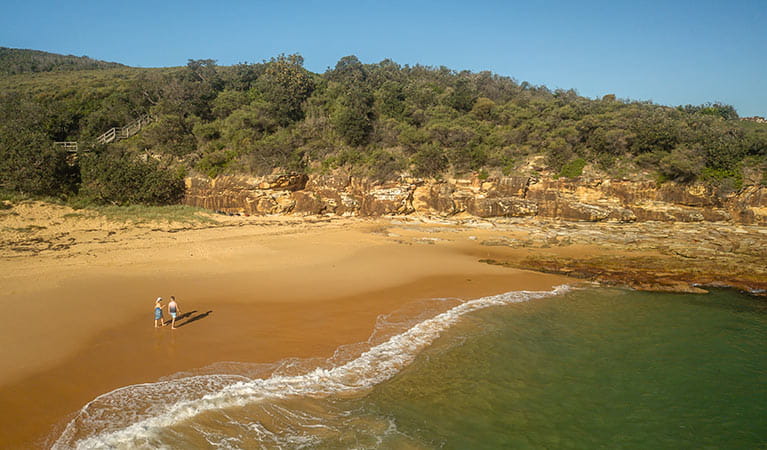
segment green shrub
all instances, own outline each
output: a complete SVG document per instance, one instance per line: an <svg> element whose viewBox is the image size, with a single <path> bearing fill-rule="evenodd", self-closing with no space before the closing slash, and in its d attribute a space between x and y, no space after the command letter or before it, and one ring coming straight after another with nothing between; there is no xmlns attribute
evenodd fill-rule
<svg viewBox="0 0 767 450"><path fill-rule="evenodd" d="M583 169L587 163L583 158L576 158L563 165L558 174L559 177L574 178L581 176Z"/></svg>
<svg viewBox="0 0 767 450"><path fill-rule="evenodd" d="M249 150L241 159L244 169L252 173L262 175L270 172L277 167L290 171L303 172L306 168L304 157L305 152L301 145L303 141L301 137L290 130L283 128L272 134L268 135L253 144Z"/></svg>
<svg viewBox="0 0 767 450"><path fill-rule="evenodd" d="M433 144L427 144L421 146L417 152L413 155L412 160L414 167L414 174L417 176L424 177L435 176L444 171L447 167L448 162L444 152L437 146Z"/></svg>
<svg viewBox="0 0 767 450"><path fill-rule="evenodd" d="M558 137L547 140L546 145L547 154L545 162L548 167L556 171L561 170L568 161L570 161L573 156L572 146L561 137Z"/></svg>
<svg viewBox="0 0 767 450"><path fill-rule="evenodd" d="M333 125L338 133L342 136L346 143L352 146L361 146L368 143L373 130L374 116L373 109L374 99L372 94L362 89L353 89L346 95L340 98L332 118Z"/></svg>
<svg viewBox="0 0 767 450"><path fill-rule="evenodd" d="M235 153L229 150L220 150L207 153L198 161L195 167L197 170L205 174L211 178L214 178L219 175L222 174L235 157Z"/></svg>
<svg viewBox="0 0 767 450"><path fill-rule="evenodd" d="M73 190L77 182L77 168L67 164L67 154L53 145L53 140L43 130L50 121L46 119L47 110L41 105L15 94L1 94L0 99L0 189L31 195L59 196Z"/></svg>
<svg viewBox="0 0 767 450"><path fill-rule="evenodd" d="M736 191L742 188L743 184L743 176L741 171L736 169L716 169L707 167L702 170L701 177L702 181L715 185L721 189L727 191Z"/></svg>
<svg viewBox="0 0 767 450"><path fill-rule="evenodd" d="M400 157L386 150L378 150L373 152L366 157L366 161L368 168L368 173L371 178L383 181L396 179L401 171L405 168L405 163Z"/></svg>
<svg viewBox="0 0 767 450"><path fill-rule="evenodd" d="M185 189L182 172L172 170L161 165L159 161L151 158L144 160L129 152L117 148L113 148L96 155L90 155L81 159L82 175L81 195L98 203L109 203L119 205L139 204L152 205L164 205L177 203L182 199Z"/></svg>
<svg viewBox="0 0 767 450"><path fill-rule="evenodd" d="M660 173L669 179L682 182L687 182L694 181L701 173L704 167L704 157L697 149L681 146L676 148L660 159L659 164Z"/></svg>
<svg viewBox="0 0 767 450"><path fill-rule="evenodd" d="M639 155L634 158L634 162L640 167L646 169L656 169L661 159L669 154L668 152L647 152Z"/></svg>
<svg viewBox="0 0 767 450"><path fill-rule="evenodd" d="M67 164L66 154L62 151L54 148L51 142L47 142L43 140L34 140L18 145L0 145L0 189L38 196L60 196L74 191L77 181L77 168Z"/></svg>

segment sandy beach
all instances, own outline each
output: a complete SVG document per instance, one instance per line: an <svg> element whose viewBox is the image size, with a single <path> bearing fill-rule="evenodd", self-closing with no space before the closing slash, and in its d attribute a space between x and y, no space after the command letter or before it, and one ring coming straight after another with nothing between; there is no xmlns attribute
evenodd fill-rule
<svg viewBox="0 0 767 450"><path fill-rule="evenodd" d="M127 385L155 381L181 373L197 373L214 363L231 362L272 364L288 358L330 357L339 346L367 340L379 315L388 314L416 300L443 297L474 298L516 290L548 290L557 285L575 282L569 278L485 264L483 258L513 258L517 249L479 245L495 231L482 224L459 228L427 221L390 219L314 218L217 218L215 224L144 223L140 224L113 222L97 216L81 216L64 207L23 204L3 216L3 249L0 255L0 304L4 313L0 318L0 446L6 448L49 447L74 412L99 395ZM152 327L154 297L175 295L183 312L178 330ZM25 252L18 248L28 242Z"/></svg>

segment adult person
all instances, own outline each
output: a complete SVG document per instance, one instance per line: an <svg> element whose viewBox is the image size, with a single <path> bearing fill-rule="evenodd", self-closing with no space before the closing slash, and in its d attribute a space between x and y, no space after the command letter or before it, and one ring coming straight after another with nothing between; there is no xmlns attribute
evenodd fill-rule
<svg viewBox="0 0 767 450"><path fill-rule="evenodd" d="M171 315L172 320L171 325L171 329L176 329L175 325L175 321L177 316L180 312L180 309L178 305L175 300L175 296L171 296L170 301L168 305L169 314Z"/></svg>
<svg viewBox="0 0 767 450"><path fill-rule="evenodd" d="M162 301L162 297L158 297L156 300L154 310L155 328L157 328L159 322L159 326L164 326L163 314L162 309L163 308Z"/></svg>

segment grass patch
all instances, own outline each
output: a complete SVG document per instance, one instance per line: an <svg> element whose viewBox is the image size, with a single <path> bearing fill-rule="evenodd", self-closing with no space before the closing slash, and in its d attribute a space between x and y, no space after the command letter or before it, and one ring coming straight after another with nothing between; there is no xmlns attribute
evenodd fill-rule
<svg viewBox="0 0 767 450"><path fill-rule="evenodd" d="M134 205L130 206L94 206L88 207L88 210L93 211L112 221L141 223L148 222L177 222L191 224L196 224L207 223L214 224L218 222L207 215L210 211L185 205L155 206Z"/></svg>
<svg viewBox="0 0 767 450"><path fill-rule="evenodd" d="M16 204L29 199L29 197L23 194L16 192L12 191L0 190L0 203L10 203L11 205Z"/></svg>

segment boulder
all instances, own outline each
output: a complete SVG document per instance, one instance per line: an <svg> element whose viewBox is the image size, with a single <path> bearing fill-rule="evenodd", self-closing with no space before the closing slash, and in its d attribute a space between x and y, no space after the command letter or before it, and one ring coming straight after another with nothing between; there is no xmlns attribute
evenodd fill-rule
<svg viewBox="0 0 767 450"><path fill-rule="evenodd" d="M433 182L424 184L419 186L414 189L412 203L413 208L416 213L446 216L452 215L456 213L456 206L452 196L455 189L454 185L444 182Z"/></svg>
<svg viewBox="0 0 767 450"><path fill-rule="evenodd" d="M611 208L600 206L582 203L575 201L568 201L563 199L558 202L557 217L567 220L596 222L605 220L609 218L611 214Z"/></svg>
<svg viewBox="0 0 767 450"><path fill-rule="evenodd" d="M400 214L408 214L414 211L411 201L415 186L404 184L393 185L373 186L366 192L361 195L362 199L360 203L359 213L364 216L378 216Z"/></svg>
<svg viewBox="0 0 767 450"><path fill-rule="evenodd" d="M293 199L295 203L293 211L298 214L313 215L317 215L322 213L324 209L324 205L318 195L309 191L297 191L292 194Z"/></svg>

